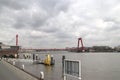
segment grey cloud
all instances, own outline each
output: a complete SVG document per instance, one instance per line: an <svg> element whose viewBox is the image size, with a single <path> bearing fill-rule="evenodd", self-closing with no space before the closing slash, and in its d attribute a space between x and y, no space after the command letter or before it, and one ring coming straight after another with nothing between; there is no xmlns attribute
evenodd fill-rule
<svg viewBox="0 0 120 80"><path fill-rule="evenodd" d="M76 37L70 32L61 30L59 30L53 34L56 38L56 40L57 38L59 42L59 40L62 41L70 41L68 40L72 39Z"/></svg>
<svg viewBox="0 0 120 80"><path fill-rule="evenodd" d="M112 22L116 24L119 24L120 22L120 21L115 18L115 17L110 15L110 17L106 17L102 18L105 22Z"/></svg>
<svg viewBox="0 0 120 80"><path fill-rule="evenodd" d="M41 7L51 13L52 11L53 14L56 13L57 10L58 12L62 10L62 11L66 11L67 10L69 5L69 1L65 0L67 1L63 0L40 0L39 3L41 5L43 5Z"/></svg>
<svg viewBox="0 0 120 80"><path fill-rule="evenodd" d="M26 27L26 25L35 29L37 29L42 26L46 25L46 21L51 18L54 18L52 17L59 15L56 13L58 13L62 10L67 9L67 8L69 4L68 5L66 1L65 0L66 3L63 2L65 1L61 0L63 1L50 0L52 1L46 0L39 0L41 1L37 1L39 2L34 4L37 4L39 6L38 11L40 7L44 13L45 12L48 14L45 14L41 12L37 13L38 14L34 13L32 15L32 17L31 17L29 12L27 12L27 9L22 13L22 9L20 12L21 12L21 15L20 13L16 18L15 17L16 22L14 26L15 28L19 28L17 27L21 26L21 28ZM18 18L19 15L21 16L19 17Z"/></svg>
<svg viewBox="0 0 120 80"><path fill-rule="evenodd" d="M105 29L105 31L113 32L114 31L120 30L120 22L118 20L117 22L115 18L107 18L103 19L104 21L109 23L109 22L113 24L107 26Z"/></svg>
<svg viewBox="0 0 120 80"><path fill-rule="evenodd" d="M105 17L102 19L106 22L115 22L114 18L112 17Z"/></svg>
<svg viewBox="0 0 120 80"><path fill-rule="evenodd" d="M114 25L110 27L108 25L107 29L106 27L104 31L107 32L112 33L117 33L115 35L120 35L116 32L119 32L120 30L120 26L118 25Z"/></svg>
<svg viewBox="0 0 120 80"><path fill-rule="evenodd" d="M31 28L36 29L40 27L45 23L46 19L47 18L41 19L39 16L37 17L38 16L34 17L27 16L24 16L16 18L16 23L14 25L15 28L21 28L21 29L26 27L27 29L28 27Z"/></svg>
<svg viewBox="0 0 120 80"><path fill-rule="evenodd" d="M0 0L0 6L1 8L5 7L9 7L7 8L18 10L23 8L27 8L26 1L28 4L27 0L22 1L20 0L19 1L15 0Z"/></svg>
<svg viewBox="0 0 120 80"><path fill-rule="evenodd" d="M54 33L58 31L59 31L59 29L55 27L45 26L42 27L37 30L42 31L43 31L47 33Z"/></svg>
<svg viewBox="0 0 120 80"><path fill-rule="evenodd" d="M38 14L34 14L31 16L29 13L29 12L26 11L24 14L21 13L21 14L15 17L15 20L16 21L14 25L15 28L18 28L19 26L21 26L21 28L25 28L25 27L33 28L35 29L42 26L46 21L47 20L47 17L43 15L42 17L39 15ZM23 24L25 24L23 25ZM21 25L22 25L22 26Z"/></svg>

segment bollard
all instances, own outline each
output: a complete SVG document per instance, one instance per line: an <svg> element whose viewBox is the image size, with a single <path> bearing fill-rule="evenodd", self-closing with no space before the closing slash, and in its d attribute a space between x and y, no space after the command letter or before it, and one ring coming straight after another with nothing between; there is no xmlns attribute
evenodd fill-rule
<svg viewBox="0 0 120 80"><path fill-rule="evenodd" d="M44 80L44 72L41 71L40 74L40 80Z"/></svg>
<svg viewBox="0 0 120 80"><path fill-rule="evenodd" d="M35 54L33 54L33 62L35 59Z"/></svg>
<svg viewBox="0 0 120 80"><path fill-rule="evenodd" d="M62 57L62 65L64 68L64 61L66 57L65 56L64 54Z"/></svg>
<svg viewBox="0 0 120 80"><path fill-rule="evenodd" d="M83 78L80 77L77 79L81 80Z"/></svg>
<svg viewBox="0 0 120 80"><path fill-rule="evenodd" d="M51 55L51 65L54 65L55 63L55 61L53 55Z"/></svg>
<svg viewBox="0 0 120 80"><path fill-rule="evenodd" d="M38 54L36 54L35 60L38 60Z"/></svg>
<svg viewBox="0 0 120 80"><path fill-rule="evenodd" d="M24 65L23 63L22 68L24 71Z"/></svg>
<svg viewBox="0 0 120 80"><path fill-rule="evenodd" d="M67 80L65 74L63 80Z"/></svg>
<svg viewBox="0 0 120 80"><path fill-rule="evenodd" d="M62 66L64 70L64 61L66 58L64 54L62 57Z"/></svg>
<svg viewBox="0 0 120 80"><path fill-rule="evenodd" d="M13 65L15 65L15 61L13 61Z"/></svg>
<svg viewBox="0 0 120 80"><path fill-rule="evenodd" d="M62 57L62 76L64 76L64 61L66 58L64 54Z"/></svg>

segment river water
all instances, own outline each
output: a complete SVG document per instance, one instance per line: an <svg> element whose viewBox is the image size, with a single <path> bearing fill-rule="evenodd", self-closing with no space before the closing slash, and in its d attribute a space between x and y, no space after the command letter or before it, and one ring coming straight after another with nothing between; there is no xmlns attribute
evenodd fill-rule
<svg viewBox="0 0 120 80"><path fill-rule="evenodd" d="M37 53L39 55L40 59L45 59L45 55L49 53L50 54L54 56L55 60L55 65L53 66L46 66L42 64L34 64L31 62L20 62L16 64L20 67L23 63L25 66L25 70L33 74L38 77L40 76L40 71L43 71L45 75L45 80L63 80L62 71L62 56L65 55L66 57L66 59L77 60L81 60L82 70L82 80L120 80L120 54L118 53L79 53L63 51L52 51L48 52L33 52L30 54ZM21 59L23 55L23 53L19 53L20 57ZM72 80L76 80L73 78L69 79Z"/></svg>

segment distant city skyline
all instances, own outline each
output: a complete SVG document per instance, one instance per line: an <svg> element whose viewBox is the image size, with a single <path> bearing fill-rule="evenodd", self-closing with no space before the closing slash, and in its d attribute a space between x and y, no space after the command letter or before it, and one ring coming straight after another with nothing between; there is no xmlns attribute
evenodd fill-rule
<svg viewBox="0 0 120 80"><path fill-rule="evenodd" d="M77 38L82 37L84 45L87 46L110 46L112 47L119 46L120 44L120 1L118 0L67 0L18 0L0 0L0 42L2 42L6 44L10 44L15 45L15 37L17 33L19 36L19 45L29 48L58 48L73 47L77 47Z"/></svg>

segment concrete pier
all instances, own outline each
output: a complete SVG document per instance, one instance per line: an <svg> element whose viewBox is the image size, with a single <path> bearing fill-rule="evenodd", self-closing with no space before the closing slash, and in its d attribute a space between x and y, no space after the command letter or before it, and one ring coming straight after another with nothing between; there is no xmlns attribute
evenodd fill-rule
<svg viewBox="0 0 120 80"><path fill-rule="evenodd" d="M39 80L30 75L21 70L6 62L2 60L1 62L0 60L0 79L3 80Z"/></svg>

